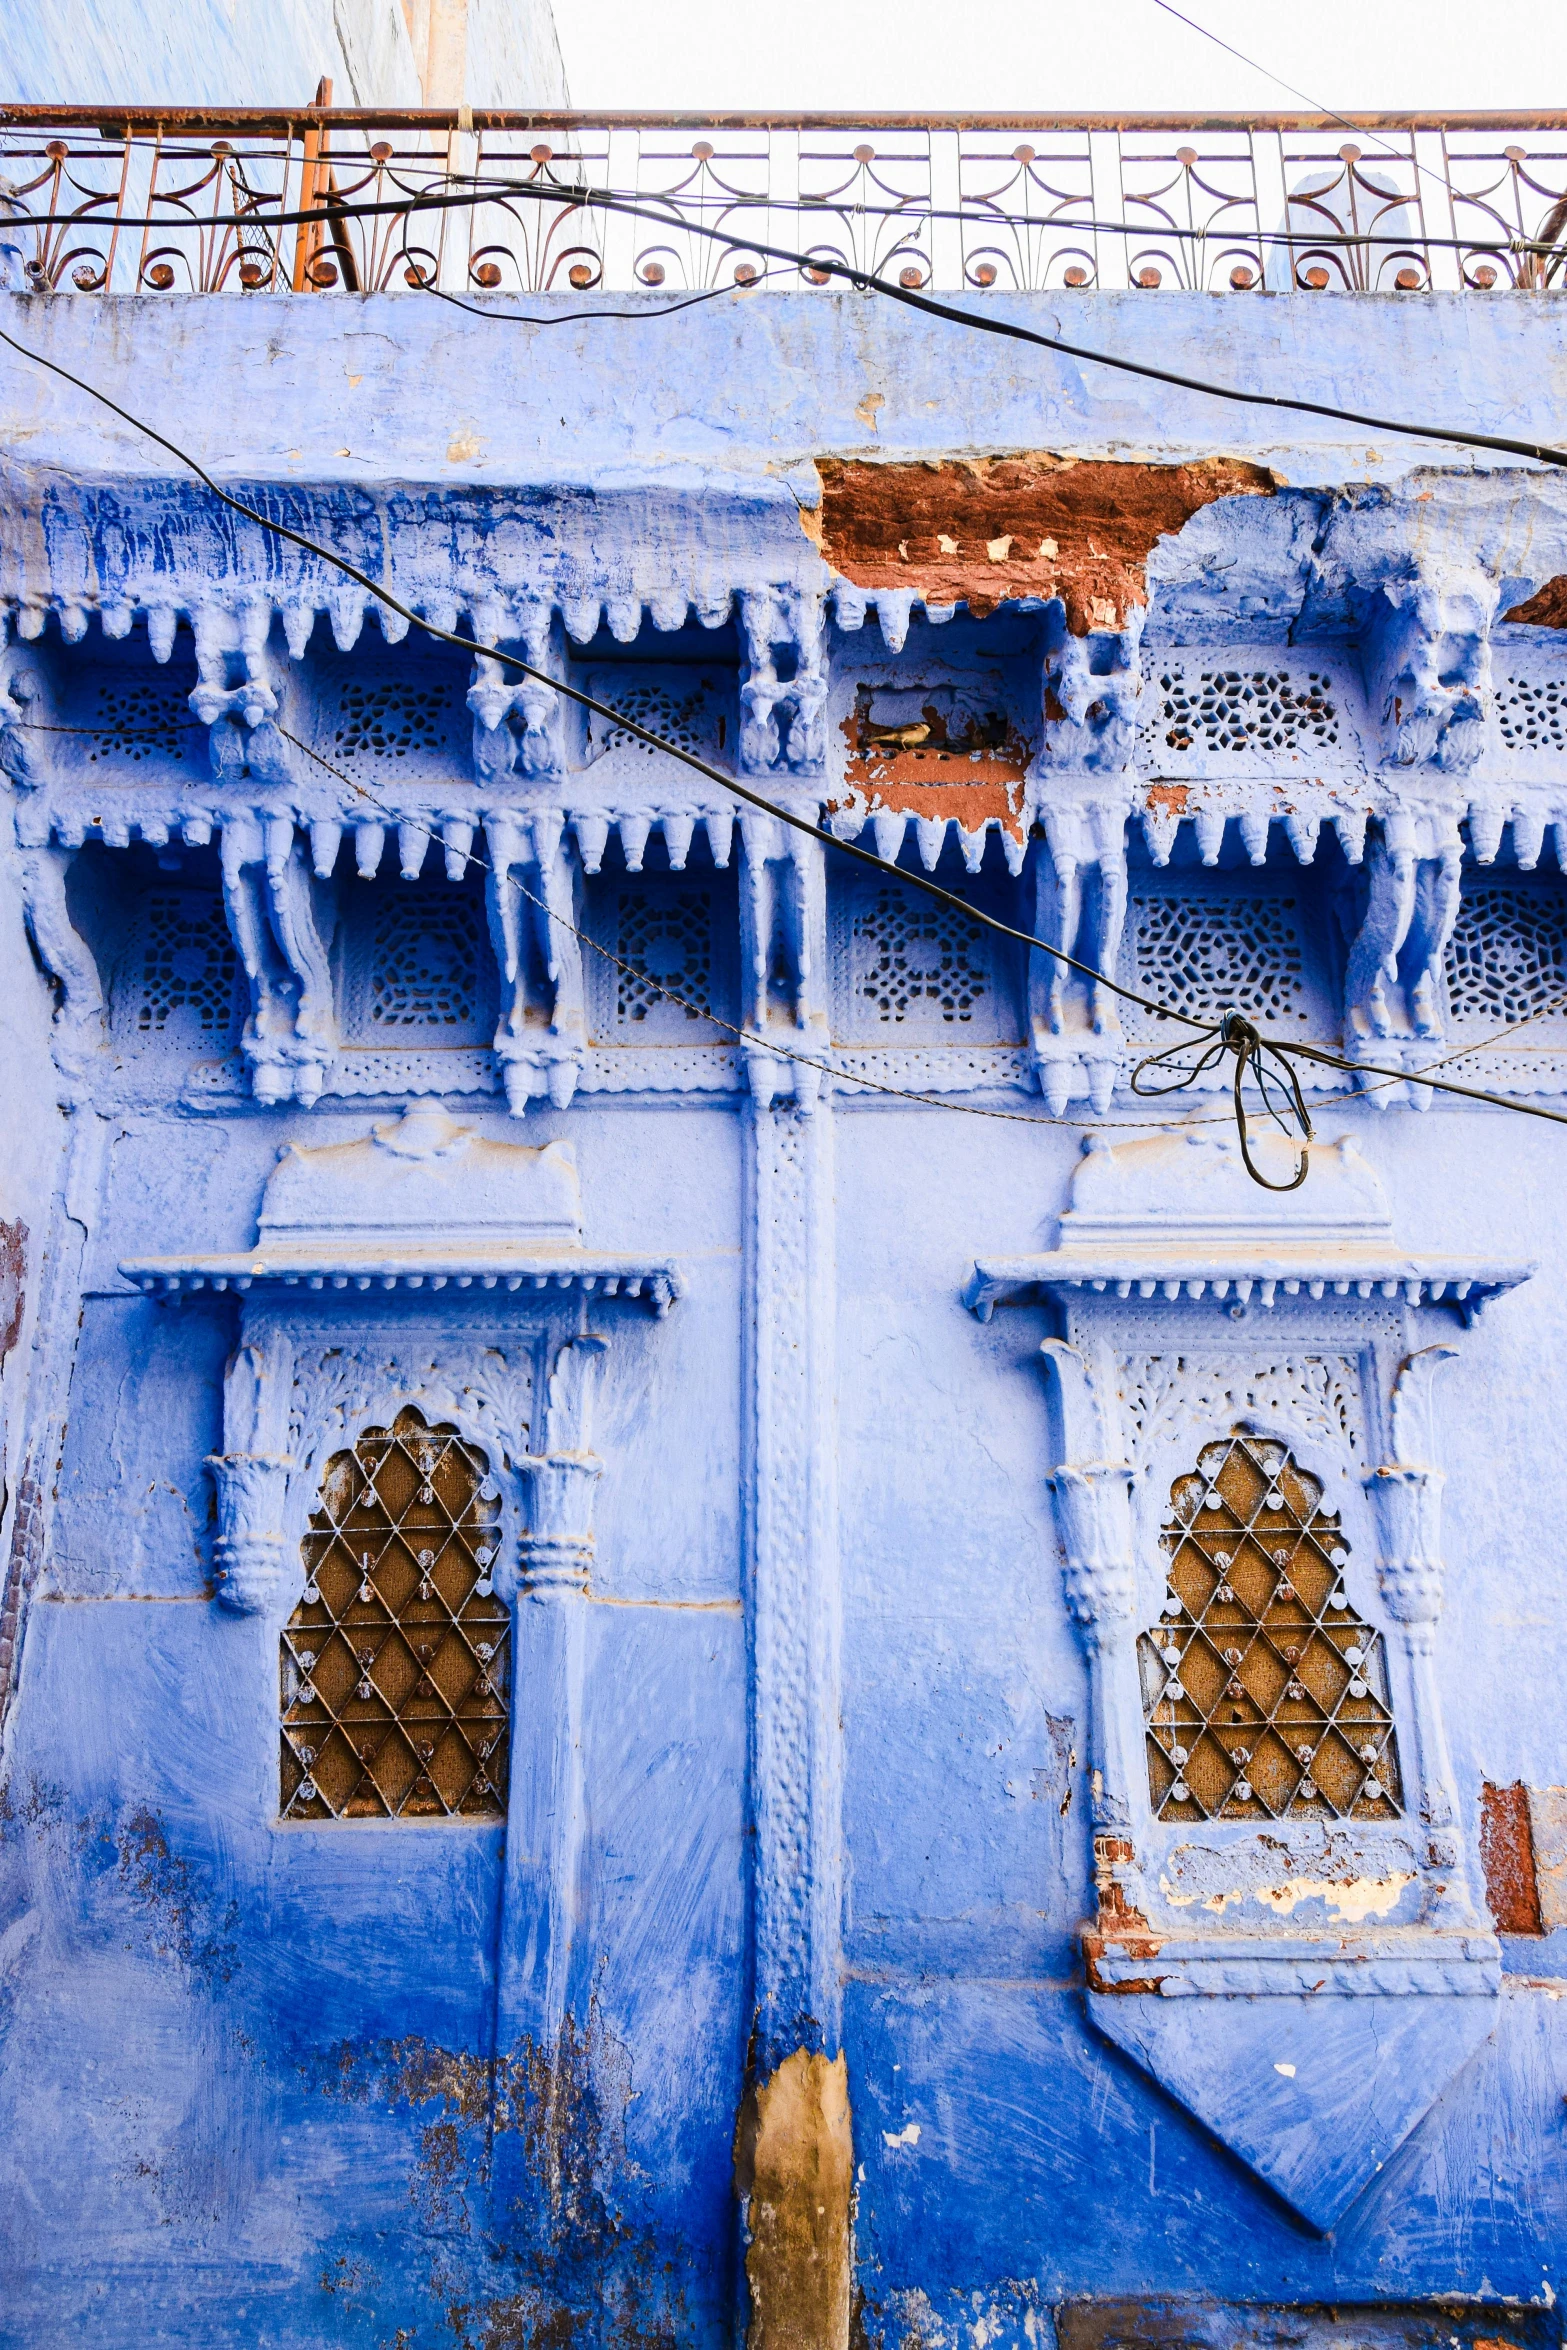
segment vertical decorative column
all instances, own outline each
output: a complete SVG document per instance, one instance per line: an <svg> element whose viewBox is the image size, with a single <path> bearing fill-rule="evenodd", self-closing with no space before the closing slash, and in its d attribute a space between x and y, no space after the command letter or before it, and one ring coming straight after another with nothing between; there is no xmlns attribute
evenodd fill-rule
<svg viewBox="0 0 1567 2350"><path fill-rule="evenodd" d="M587 1604L594 1547L593 1502L603 1463L589 1450L592 1398L607 1339L584 1333L560 1346L548 1387L544 1452L518 1462L528 1498L514 1569L498 1586L514 1608L513 1728L497 1989L497 2054L504 2059L525 2039L555 2050L573 2012L572 1966L582 1905L581 1860L584 1817L582 1720Z"/></svg>
<svg viewBox="0 0 1567 2350"><path fill-rule="evenodd" d="M758 2067L766 2075L798 2048L836 2053L841 2023L841 1756L838 1575L833 1415L833 1155L831 1116L826 1107L753 1095L750 1113L750 1605L752 1790L756 1834L754 1904Z"/></svg>
<svg viewBox="0 0 1567 2350"><path fill-rule="evenodd" d="M1060 1413L1062 1446L1064 1457L1050 1480L1064 1552L1064 1583L1069 1609L1082 1630L1088 1668L1090 1796L1098 1915L1096 1930L1084 1940L1091 1968L1101 1943L1134 1944L1145 1923L1136 1903L1130 1793L1142 1761L1134 1741L1134 1727L1142 1718L1137 1696L1134 1544L1131 1509L1132 1469L1125 1461L1103 1457L1117 1446L1117 1433L1104 1403L1104 1386L1088 1356L1058 1339L1048 1339L1041 1348L1053 1376Z"/></svg>
<svg viewBox="0 0 1567 2350"><path fill-rule="evenodd" d="M207 1458L218 1504L218 1526L212 1550L217 1601L233 1614L266 1613L278 1604L300 1572L299 1554L288 1559L284 1523L287 1481L294 1462L288 1451L288 1417L293 1367L293 1350L280 1331L245 1335L225 1373L223 1451Z"/></svg>
<svg viewBox="0 0 1567 2350"><path fill-rule="evenodd" d="M1440 1521L1445 1472L1430 1464L1435 1442L1431 1421L1431 1386L1436 1371L1458 1351L1445 1343L1419 1349L1403 1363L1394 1386L1391 1411L1393 1459L1371 1471L1363 1482L1377 1523L1379 1585L1401 1647L1413 1700L1403 1738L1413 1746L1420 1817L1432 1831L1432 1862L1448 1872L1448 1896L1442 1907L1468 1917L1475 1907L1456 1830L1452 1771L1435 1679L1435 1629L1445 1597Z"/></svg>
<svg viewBox="0 0 1567 2350"><path fill-rule="evenodd" d="M766 2076L796 2049L834 2053L840 2028L841 1751L833 1370L834 1342L833 1138L829 1090L819 1065L827 1053L825 879L821 846L749 813L743 820L742 956L746 1065L750 1091L748 1184L749 1592L757 2062Z"/></svg>

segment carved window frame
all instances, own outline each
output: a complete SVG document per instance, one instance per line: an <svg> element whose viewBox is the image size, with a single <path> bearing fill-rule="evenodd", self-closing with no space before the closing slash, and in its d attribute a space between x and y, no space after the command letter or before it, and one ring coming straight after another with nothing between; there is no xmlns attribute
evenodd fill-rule
<svg viewBox="0 0 1567 2350"><path fill-rule="evenodd" d="M1225 1345L1195 1315L1129 1329L1149 1343L1116 1351L1118 1372L1128 1354L1143 1360L1173 1355L1215 1385L1227 1369L1231 1388L1261 1388L1280 1363L1287 1369L1293 1359L1330 1357L1351 1365L1359 1409L1358 1448L1344 1433L1336 1440L1297 1411L1243 1403L1233 1416L1198 1403L1169 1417L1149 1441L1129 1442L1136 1577L1132 1624L1139 1635L1158 1623L1167 1578L1164 1534L1172 1513L1171 1490L1177 1478L1192 1474L1205 1447L1236 1432L1285 1445L1301 1472L1319 1481L1325 1504L1338 1512L1349 1560L1343 1574L1355 1614L1377 1632L1383 1644L1395 1738L1414 1719L1415 1703L1395 1625L1388 1617L1377 1576L1377 1526L1362 1480L1379 1354L1398 1345L1390 1320L1374 1332L1345 1333L1320 1320L1301 1329L1263 1330L1255 1317ZM1155 1815L1146 1769L1133 1773L1127 1792L1132 1836L1147 1857L1145 1874L1156 1888L1167 1875L1173 1854L1197 1840L1215 1839L1219 1849L1246 1857L1261 1835L1278 1840L1293 1855L1334 1839L1363 1841L1368 1858L1378 1844L1402 1851L1417 1826L1406 1767L1402 1811L1398 1820L1324 1822L1304 1817L1172 1820ZM1162 1923L1182 1931L1183 1910L1172 1907ZM1135 1687L1138 1727L1143 1723L1141 1681Z"/></svg>

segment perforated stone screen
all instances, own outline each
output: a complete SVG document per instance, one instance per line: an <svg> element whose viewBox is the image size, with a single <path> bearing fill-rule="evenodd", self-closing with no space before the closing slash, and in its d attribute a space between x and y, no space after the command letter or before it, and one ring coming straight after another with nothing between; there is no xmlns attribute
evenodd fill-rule
<svg viewBox="0 0 1567 2350"><path fill-rule="evenodd" d="M1128 908L1127 931L1135 984L1148 995L1179 1005L1197 1019L1216 1022L1233 1007L1275 1030L1288 1027L1307 1034L1314 1018L1308 952L1301 908L1295 896L1241 889L1133 894ZM1160 1025L1133 1007L1130 1023L1139 1035Z"/></svg>
<svg viewBox="0 0 1567 2350"><path fill-rule="evenodd" d="M643 726L694 753L703 754L727 749L728 725L724 712L716 707L713 683L706 678L660 681L641 676L594 673L589 689ZM590 722L590 750L594 758L625 747L652 758L654 750L623 726L594 713Z"/></svg>
<svg viewBox="0 0 1567 2350"><path fill-rule="evenodd" d="M341 689L331 747L336 758L352 761L393 761L419 754L438 754L449 746L453 722L453 699L449 687L436 681L369 678L346 680Z"/></svg>
<svg viewBox="0 0 1567 2350"><path fill-rule="evenodd" d="M188 681L182 674L101 678L96 686L87 754L89 763L140 763L156 755L184 762L190 747L204 731L189 709Z"/></svg>
<svg viewBox="0 0 1567 2350"><path fill-rule="evenodd" d="M1445 962L1449 1018L1455 1028L1473 1027L1491 1031L1520 1020L1567 1016L1567 889L1505 881L1466 881Z"/></svg>
<svg viewBox="0 0 1567 2350"><path fill-rule="evenodd" d="M649 890L645 888L617 893L617 952L622 961L610 967L615 991L615 1026L625 1030L693 1026L712 1019L715 1013L715 961L714 908L711 890L699 888Z"/></svg>
<svg viewBox="0 0 1567 2350"><path fill-rule="evenodd" d="M417 883L370 884L349 901L344 929L344 1022L347 1039L360 1046L487 1046L494 1033L496 992L493 956L478 888L427 878Z"/></svg>
<svg viewBox="0 0 1567 2350"><path fill-rule="evenodd" d="M1183 754L1264 752L1273 756L1320 752L1339 743L1338 711L1332 678L1316 670L1297 678L1280 669L1214 669L1195 672L1172 666L1159 674L1157 715L1150 731L1155 750Z"/></svg>
<svg viewBox="0 0 1567 2350"><path fill-rule="evenodd" d="M504 1813L509 1759L510 1617L490 1578L498 1541L499 1495L485 1458L447 1425L430 1425L410 1406L387 1428L370 1428L329 1462L304 1547L306 1587L281 1638L281 1809L284 1819L491 1817Z"/></svg>
<svg viewBox="0 0 1567 2350"><path fill-rule="evenodd" d="M961 1029L972 1025L987 1008L994 986L990 948L982 927L958 911L891 885L879 889L853 916L851 930L851 984L862 1023L892 1031L902 1028Z"/></svg>
<svg viewBox="0 0 1567 2350"><path fill-rule="evenodd" d="M1156 1817L1177 1822L1222 1817L1256 1822L1287 1817L1394 1818L1401 1808L1401 1786L1381 1637L1355 1612L1343 1579L1349 1558L1337 1514L1323 1509L1321 1485L1277 1442L1239 1433L1204 1447L1195 1471L1177 1478L1172 1488L1173 1515L1162 1534L1170 1578L1160 1622L1140 1639L1150 1797Z"/></svg>
<svg viewBox="0 0 1567 2350"><path fill-rule="evenodd" d="M1567 751L1567 678L1531 679L1510 674L1499 682L1496 692L1496 721L1502 740L1508 749L1522 754Z"/></svg>
<svg viewBox="0 0 1567 2350"><path fill-rule="evenodd" d="M128 949L117 972L110 999L115 1033L130 1039L220 1043L228 1041L238 1017L238 965L219 892L184 888L151 889L142 901Z"/></svg>

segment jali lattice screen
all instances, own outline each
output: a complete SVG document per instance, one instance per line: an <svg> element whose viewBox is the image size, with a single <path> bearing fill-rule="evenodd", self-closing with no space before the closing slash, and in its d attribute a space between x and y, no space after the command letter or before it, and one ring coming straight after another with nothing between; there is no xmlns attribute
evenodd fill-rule
<svg viewBox="0 0 1567 2350"><path fill-rule="evenodd" d="M492 1816L504 1813L509 1753L509 1612L494 1593L491 1571L499 1538L499 1494L483 1454L411 1407L400 1412L391 1429L371 1428L329 1462L304 1547L306 1588L282 1636L281 1811L287 1819Z"/></svg>
<svg viewBox="0 0 1567 2350"><path fill-rule="evenodd" d="M1172 1516L1163 1533L1170 1581L1160 1622L1140 1640L1150 1794L1156 1816L1177 1822L1219 1817L1263 1822L1288 1816L1391 1818L1401 1809L1399 1769L1380 1635L1356 1613L1342 1577L1350 1559L1337 1514L1324 1510L1322 1488L1278 1441L1237 1433L1202 1450L1196 1472L1175 1479Z"/></svg>

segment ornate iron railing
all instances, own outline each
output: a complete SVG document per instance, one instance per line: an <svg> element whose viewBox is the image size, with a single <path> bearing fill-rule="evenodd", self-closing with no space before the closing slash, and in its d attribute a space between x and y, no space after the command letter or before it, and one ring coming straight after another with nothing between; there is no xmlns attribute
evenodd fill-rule
<svg viewBox="0 0 1567 2350"><path fill-rule="evenodd" d="M1567 116L1211 118L1195 127L1170 117L654 117L337 111L199 113L193 110L16 107L0 110L0 260L11 288L87 292L315 292L436 287L452 293L666 289L840 282L843 266L939 291L1165 288L1210 291L1544 291L1567 283ZM815 268L769 256L767 246L814 257Z"/></svg>

